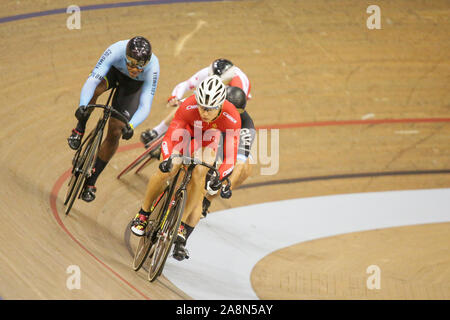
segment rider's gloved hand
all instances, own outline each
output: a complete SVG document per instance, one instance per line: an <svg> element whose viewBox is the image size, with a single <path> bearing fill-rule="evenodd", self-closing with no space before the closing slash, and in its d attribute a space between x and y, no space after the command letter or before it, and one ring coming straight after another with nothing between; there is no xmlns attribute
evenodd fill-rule
<svg viewBox="0 0 450 320"><path fill-rule="evenodd" d="M127 140L131 139L134 133L134 132L133 128L131 124L127 123L127 124L122 130L122 138L126 140Z"/></svg>
<svg viewBox="0 0 450 320"><path fill-rule="evenodd" d="M212 195L216 194L219 190L222 184L222 183L217 175L215 173L210 176L210 180L207 183L206 188L209 194Z"/></svg>
<svg viewBox="0 0 450 320"><path fill-rule="evenodd" d="M178 100L176 96L172 96L168 98L168 105L172 107L177 107L181 104L180 100Z"/></svg>
<svg viewBox="0 0 450 320"><path fill-rule="evenodd" d="M159 166L159 168L163 173L167 173L168 172L172 169L173 165L171 160L169 159L162 161Z"/></svg>
<svg viewBox="0 0 450 320"><path fill-rule="evenodd" d="M76 111L75 113L75 117L80 121L86 120L89 116L90 113L89 112L87 107L85 106L79 106Z"/></svg>

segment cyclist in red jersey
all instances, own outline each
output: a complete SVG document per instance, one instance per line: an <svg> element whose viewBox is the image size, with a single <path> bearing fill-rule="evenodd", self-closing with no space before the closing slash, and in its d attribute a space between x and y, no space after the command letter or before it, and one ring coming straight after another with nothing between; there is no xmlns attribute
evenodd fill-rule
<svg viewBox="0 0 450 320"><path fill-rule="evenodd" d="M220 189L223 181L233 170L236 160L239 142L241 124L240 115L233 104L226 100L226 87L218 76L214 75L200 83L193 95L186 99L178 109L163 140L161 147L161 161L158 170L151 177L148 183L144 201L130 228L135 235L142 236L147 225L151 206L158 195L163 191L166 181L176 173L181 163L181 158L175 158L169 162L169 158L172 153L192 155L196 158L200 158L206 163L213 165L215 161L221 135L224 134L223 143L223 161L218 170L221 176L211 175L205 191L205 178L209 168L199 166L195 168L187 190L188 197L177 239L175 243L174 257L179 260L187 258L188 254L185 248L186 241L199 221L202 213L202 201L206 191L210 193L217 193Z"/></svg>
<svg viewBox="0 0 450 320"><path fill-rule="evenodd" d="M182 99L187 92L196 88L203 80L212 75L217 75L227 87L227 100L233 103L239 112L242 126L241 131L241 139L237 158L237 162L233 173L230 178L232 183L232 189L240 186L251 175L252 169L250 163L249 157L251 158L250 151L256 135L256 131L251 116L245 109L247 101L251 99L251 84L248 76L228 59L221 58L215 60L208 66L198 71L187 80L180 83L175 86L172 92L172 96L168 100L168 105L175 108L162 122L155 127L142 132L140 139L146 147L165 133L168 129L169 123L173 118L178 106L182 103ZM214 195L208 193L205 197L202 206L202 215L206 217Z"/></svg>

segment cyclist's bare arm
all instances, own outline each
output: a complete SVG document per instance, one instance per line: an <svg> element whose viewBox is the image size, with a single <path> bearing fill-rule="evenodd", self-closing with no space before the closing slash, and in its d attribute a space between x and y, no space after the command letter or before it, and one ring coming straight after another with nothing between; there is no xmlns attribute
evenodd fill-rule
<svg viewBox="0 0 450 320"><path fill-rule="evenodd" d="M179 103L178 106L172 110L168 116L163 120L166 126L168 127L170 124L170 123L173 119L175 114L178 109Z"/></svg>
<svg viewBox="0 0 450 320"><path fill-rule="evenodd" d="M200 84L200 82L207 78L208 74L208 67L205 67L197 72L187 80L180 83L175 86L172 92L172 96L168 100L168 106L176 108L164 119L165 124L168 126L173 118L175 113L177 109L181 104L184 99L182 99L188 91L193 90Z"/></svg>
<svg viewBox="0 0 450 320"><path fill-rule="evenodd" d="M170 98L175 98L179 100L181 100L188 91L193 90L205 79L208 77L208 67L205 67L197 72L187 80L180 83L175 86L172 92L172 97Z"/></svg>
<svg viewBox="0 0 450 320"><path fill-rule="evenodd" d="M207 78L208 74L208 67L205 67L197 72L187 80L180 83L175 86L172 92L172 96L168 98L167 107L173 107L174 109L158 125L152 129L156 131L160 135L164 134L167 130L170 123L173 119L177 109L181 104L184 100L183 98L186 93L196 88L200 82Z"/></svg>

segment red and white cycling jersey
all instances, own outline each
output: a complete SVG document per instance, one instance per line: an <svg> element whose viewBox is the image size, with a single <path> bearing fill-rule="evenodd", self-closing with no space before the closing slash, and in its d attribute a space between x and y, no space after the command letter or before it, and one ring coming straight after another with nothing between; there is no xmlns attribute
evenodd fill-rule
<svg viewBox="0 0 450 320"><path fill-rule="evenodd" d="M172 97L176 97L180 101L188 90L193 90L204 80L209 76L209 66L200 70L187 80L180 83L173 89L172 93ZM240 88L244 91L247 96L247 99L249 99L251 87L250 81L246 75L242 70L235 66L233 66L229 71L231 74L231 80L228 85L231 86L235 86Z"/></svg>
<svg viewBox="0 0 450 320"><path fill-rule="evenodd" d="M224 160L219 168L220 180L231 173L236 162L240 134L241 122L240 115L233 104L226 100L223 105L221 112L217 118L209 123L202 120L198 111L198 106L194 95L190 95L180 106L177 110L167 132L164 137L161 148L163 159L167 160L174 150L184 154L188 149L191 153L201 147L209 147L217 152L220 136L224 132L223 148L224 156ZM199 138L197 133L200 133Z"/></svg>

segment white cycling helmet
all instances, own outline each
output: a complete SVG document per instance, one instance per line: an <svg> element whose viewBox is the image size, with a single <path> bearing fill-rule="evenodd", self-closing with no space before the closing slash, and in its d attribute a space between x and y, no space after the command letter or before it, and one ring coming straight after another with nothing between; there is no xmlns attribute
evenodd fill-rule
<svg viewBox="0 0 450 320"><path fill-rule="evenodd" d="M198 104L203 107L213 109L219 108L224 102L226 98L226 87L221 80L217 75L213 75L208 77L199 84L195 91L195 97Z"/></svg>

